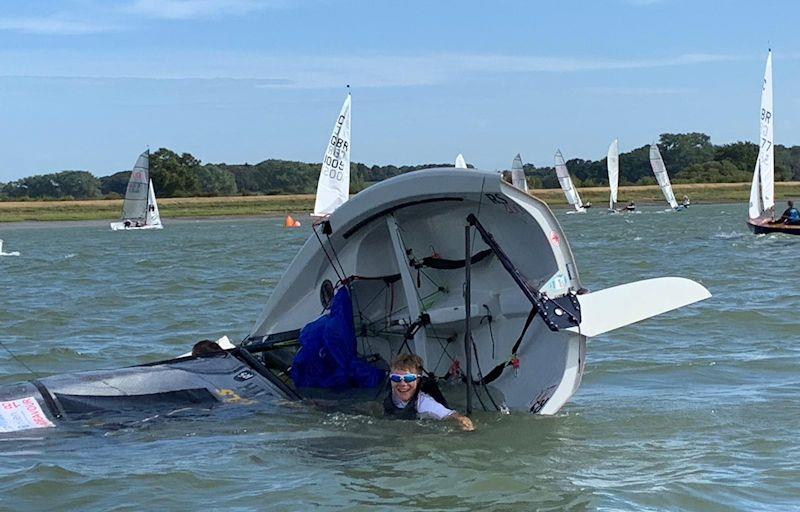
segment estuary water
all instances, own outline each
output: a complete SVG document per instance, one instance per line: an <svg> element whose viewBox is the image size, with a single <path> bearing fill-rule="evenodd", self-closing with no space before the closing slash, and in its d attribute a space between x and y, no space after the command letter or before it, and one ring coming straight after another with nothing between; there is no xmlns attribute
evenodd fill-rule
<svg viewBox="0 0 800 512"><path fill-rule="evenodd" d="M556 211L574 251L584 286L593 290L640 279L672 275L697 279L713 293L712 299L590 340L586 375L575 397L555 417L475 413L477 432L462 433L443 423L392 422L369 416L331 412L295 404L262 404L255 409L230 407L204 416L155 417L122 424L77 424L0 436L0 510L367 510L792 510L800 508L800 328L800 282L797 262L800 240L785 235L753 236L745 228L746 205L699 205L679 214L651 206L636 214L609 215L602 208L578 216ZM32 378L19 360L38 375L127 366L183 354L196 340L227 335L234 341L245 337L286 266L311 232L309 227L285 231L281 219L267 218L170 222L159 232L111 232L106 224L0 225L6 251L20 251L19 257L0 257L0 341L19 361L0 347L0 385Z"/></svg>

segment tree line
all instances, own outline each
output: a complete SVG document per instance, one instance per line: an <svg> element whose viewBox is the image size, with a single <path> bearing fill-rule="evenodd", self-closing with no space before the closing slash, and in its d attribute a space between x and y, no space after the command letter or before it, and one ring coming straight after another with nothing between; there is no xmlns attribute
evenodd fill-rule
<svg viewBox="0 0 800 512"><path fill-rule="evenodd" d="M167 148L161 148L150 155L150 174L158 197L232 196L236 195L311 194L315 192L321 164L271 159L255 164L204 163L189 153L179 154ZM750 142L738 142L713 146L708 135L702 133L666 134L660 136L658 144L673 183L750 182L758 152L758 146ZM123 197L131 171L126 170L102 177L96 177L88 171L65 171L28 177L0 185L0 200L48 199L94 199ZM400 174L428 168L452 166L452 163L405 166L368 166L362 163L351 163L351 192L355 193L374 183ZM656 184L649 163L649 144L624 153L619 153L620 185ZM566 163L576 186L603 186L608 184L605 158L598 160L570 159ZM800 146L787 147L777 144L775 154L775 181L800 180ZM526 176L533 188L558 188L554 167L537 167L527 163L524 167Z"/></svg>

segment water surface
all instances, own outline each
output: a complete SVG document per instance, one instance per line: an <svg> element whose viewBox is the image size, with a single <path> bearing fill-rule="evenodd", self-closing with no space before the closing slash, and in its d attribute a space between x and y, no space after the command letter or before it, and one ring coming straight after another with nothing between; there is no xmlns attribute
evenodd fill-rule
<svg viewBox="0 0 800 512"><path fill-rule="evenodd" d="M332 412L287 404L263 404L254 409L229 408L211 413L149 418L122 424L72 424L63 429L35 430L0 439L0 510L184 510L201 508L232 510L365 510L784 510L800 508L797 429L800 412L800 350L795 346L800 296L795 269L800 240L785 235L753 236L745 229L743 205L706 205L675 214L652 206L637 214L609 215L601 208L580 216L557 212L574 251L584 285L595 290L633 280L669 275L698 279L715 294L711 300L590 340L586 375L579 391L556 417L476 413L477 433L461 433L441 423L391 422L370 416ZM20 257L0 257L0 341L39 375L131 365L179 355L196 340L227 335L234 341L245 337L269 294L311 229L283 230L281 218L168 222L164 231L112 233L103 225L0 226L6 251L20 251ZM0 384L29 379L31 374L0 348Z"/></svg>

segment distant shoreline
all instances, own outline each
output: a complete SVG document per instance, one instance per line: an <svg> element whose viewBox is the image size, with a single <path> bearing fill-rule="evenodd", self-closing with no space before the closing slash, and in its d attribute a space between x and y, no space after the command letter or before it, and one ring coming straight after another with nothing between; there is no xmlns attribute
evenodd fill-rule
<svg viewBox="0 0 800 512"><path fill-rule="evenodd" d="M311 212L316 197L312 194L296 195L242 196L174 198L158 199L159 208L163 218L192 220L237 217L260 217ZM0 224L8 224L76 221L104 223L118 220L122 209L122 199L108 200L40 201L0 201ZM688 195L692 203L748 203L751 183L696 183L672 185L678 203L684 195ZM664 200L657 185L640 186L620 186L618 193L618 205L625 205L631 200L640 205L652 205L663 204ZM584 202L590 201L597 206L607 204L609 199L609 187L580 187L579 192ZM800 197L800 182L776 182L776 202ZM567 206L561 189L535 189L532 194L548 203L552 207Z"/></svg>

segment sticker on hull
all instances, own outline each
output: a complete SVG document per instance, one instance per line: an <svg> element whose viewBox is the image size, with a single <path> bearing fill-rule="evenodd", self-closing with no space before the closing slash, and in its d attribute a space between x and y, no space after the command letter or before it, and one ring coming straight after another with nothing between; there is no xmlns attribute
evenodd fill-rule
<svg viewBox="0 0 800 512"><path fill-rule="evenodd" d="M30 429L56 427L47 417L34 397L33 396L15 400L0 402L0 432L13 432Z"/></svg>

